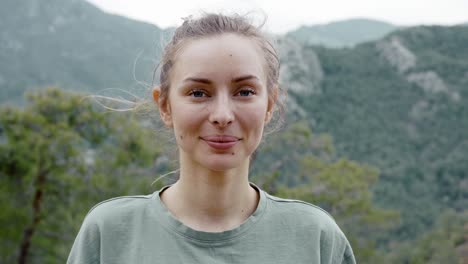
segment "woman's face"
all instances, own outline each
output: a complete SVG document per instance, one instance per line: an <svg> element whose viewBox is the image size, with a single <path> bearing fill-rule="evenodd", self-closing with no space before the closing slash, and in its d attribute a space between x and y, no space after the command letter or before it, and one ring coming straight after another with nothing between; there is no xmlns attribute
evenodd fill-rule
<svg viewBox="0 0 468 264"><path fill-rule="evenodd" d="M173 128L180 152L182 162L216 171L223 171L242 166L248 166L250 156L258 146L261 140L265 123L269 121L271 108L269 103L263 59L258 46L253 40L233 34L222 34L224 35L188 41L181 49L177 55L170 77L171 85L168 104L160 109L164 122Z"/></svg>

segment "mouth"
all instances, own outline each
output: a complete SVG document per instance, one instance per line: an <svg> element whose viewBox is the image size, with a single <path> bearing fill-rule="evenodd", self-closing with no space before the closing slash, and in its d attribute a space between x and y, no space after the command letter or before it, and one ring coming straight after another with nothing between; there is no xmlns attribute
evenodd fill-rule
<svg viewBox="0 0 468 264"><path fill-rule="evenodd" d="M217 135L213 136L208 136L202 137L200 138L204 141L211 147L218 150L227 150L235 146L242 139L234 136L222 135Z"/></svg>

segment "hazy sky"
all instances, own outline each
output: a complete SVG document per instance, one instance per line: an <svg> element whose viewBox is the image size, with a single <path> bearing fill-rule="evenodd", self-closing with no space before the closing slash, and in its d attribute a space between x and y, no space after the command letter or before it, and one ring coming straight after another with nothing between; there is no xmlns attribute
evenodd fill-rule
<svg viewBox="0 0 468 264"><path fill-rule="evenodd" d="M468 21L468 0L340 0L219 0L164 0L160 1L150 0L88 0L108 12L119 14L158 25L160 27L166 27L178 25L182 22L181 18L193 14L197 14L200 10L209 11L245 12L254 10L260 18L263 11L268 17L266 29L276 33L281 33L296 28L301 25L307 25L324 23L351 18L362 17L381 20L400 25L433 24L451 25Z"/></svg>

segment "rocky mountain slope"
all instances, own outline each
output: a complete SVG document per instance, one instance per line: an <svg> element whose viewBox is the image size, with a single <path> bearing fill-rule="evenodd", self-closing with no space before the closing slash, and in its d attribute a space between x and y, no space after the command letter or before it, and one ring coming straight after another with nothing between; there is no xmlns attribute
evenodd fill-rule
<svg viewBox="0 0 468 264"><path fill-rule="evenodd" d="M139 88L134 79L150 82L157 55L160 53L162 30L153 25L143 23L105 13L87 2L82 0L48 0L44 1L34 0L15 1L11 0L2 1L2 7L0 11L0 102L19 103L25 90L52 85L83 91L94 91L109 88L132 89Z"/></svg>
<svg viewBox="0 0 468 264"><path fill-rule="evenodd" d="M321 47L296 45L291 60L285 64L305 65L288 74L283 84L290 88L290 93L302 111L296 118L306 118L316 132L327 132L333 136L338 153L359 161L371 164L381 169L381 179L375 190L375 199L381 204L402 210L403 228L399 231L401 236L410 238L430 225L440 211L449 208L461 210L466 207L468 195L468 55L468 26L435 27L418 27L397 31L380 40L359 45L352 49L329 49Z"/></svg>

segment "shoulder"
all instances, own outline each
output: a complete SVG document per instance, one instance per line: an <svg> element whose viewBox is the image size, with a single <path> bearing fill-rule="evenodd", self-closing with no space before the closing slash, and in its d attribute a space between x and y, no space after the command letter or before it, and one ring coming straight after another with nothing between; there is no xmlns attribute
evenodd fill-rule
<svg viewBox="0 0 468 264"><path fill-rule="evenodd" d="M119 219L123 219L136 216L141 213L145 211L148 205L154 194L144 195L124 196L112 198L101 202L92 207L85 218L84 224L92 224L100 226L107 223L110 219L114 222Z"/></svg>
<svg viewBox="0 0 468 264"><path fill-rule="evenodd" d="M322 255L334 260L334 263L355 263L352 249L347 238L331 215L323 209L318 206L300 200L286 199L277 197L266 193L266 197L269 205L270 221L279 222L283 228L287 229L291 232L297 232L302 236L307 237L307 243L315 245L320 245L320 250ZM310 243L315 240L316 243Z"/></svg>
<svg viewBox="0 0 468 264"><path fill-rule="evenodd" d="M123 241L121 237L128 237L139 218L143 218L149 207L148 205L153 195L143 195L139 196L126 196L113 198L99 203L92 208L86 216L75 240L66 263L100 263L102 247L106 246L106 244L115 245L111 241Z"/></svg>
<svg viewBox="0 0 468 264"><path fill-rule="evenodd" d="M322 226L326 226L337 227L336 223L334 219L328 212L316 205L299 200L281 198L266 193L266 197L269 201L273 213L278 214L296 219L301 222L308 223L313 223Z"/></svg>

